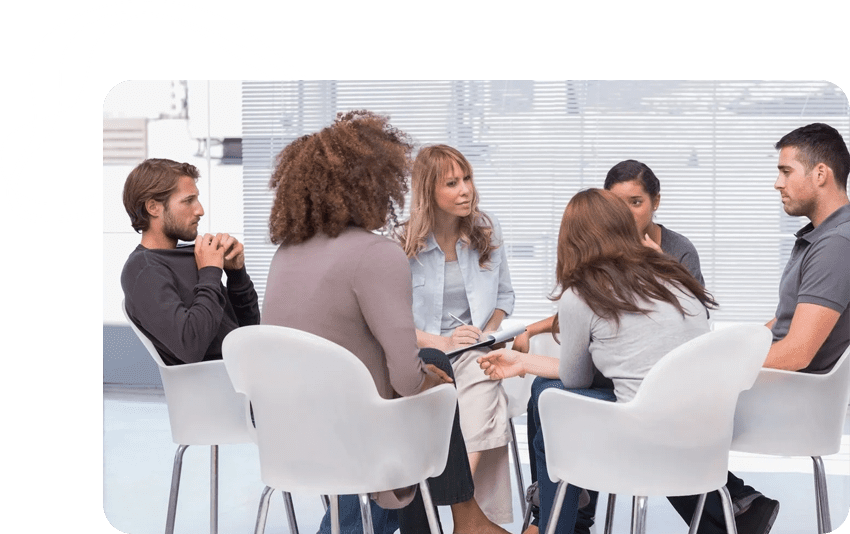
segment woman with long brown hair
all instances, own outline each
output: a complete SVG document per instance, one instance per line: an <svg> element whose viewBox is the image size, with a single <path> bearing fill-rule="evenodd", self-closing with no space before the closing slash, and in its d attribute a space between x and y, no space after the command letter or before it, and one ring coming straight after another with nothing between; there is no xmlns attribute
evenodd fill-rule
<svg viewBox="0 0 850 534"><path fill-rule="evenodd" d="M673 348L708 331L706 308L717 306L712 297L680 262L643 244L629 208L614 194L606 190L589 189L578 193L567 204L560 227L556 273L557 289L553 298L557 299L561 346L560 359L504 349L489 353L478 360L484 372L494 380L531 373L538 376L533 386L533 417L540 426L535 402L544 387L558 387L596 396L591 387L595 369L613 381L615 401L626 402L633 398L642 380L655 363ZM540 529L545 531L556 488L547 475L542 431L533 438L540 495ZM558 533L572 534L575 526L579 489L570 485L557 526Z"/></svg>
<svg viewBox="0 0 850 534"><path fill-rule="evenodd" d="M497 330L503 319L513 311L514 299L506 254L497 218L478 210L479 195L475 185L472 166L460 151L446 144L422 147L415 160L412 173L412 201L411 216L402 227L400 239L411 269L413 290L413 310L418 346L436 348L445 352L474 343L485 332ZM490 380L477 365L476 358L485 352L479 350L467 350L452 360L461 415L461 423L476 488L475 495L487 517L495 523L510 523L513 519L507 444L511 441L507 411L507 396L500 382Z"/></svg>

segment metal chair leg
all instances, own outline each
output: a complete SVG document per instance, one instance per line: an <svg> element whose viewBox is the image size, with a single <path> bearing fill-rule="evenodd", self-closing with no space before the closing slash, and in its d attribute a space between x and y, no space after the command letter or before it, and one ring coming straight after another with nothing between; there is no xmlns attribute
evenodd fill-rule
<svg viewBox="0 0 850 534"><path fill-rule="evenodd" d="M327 512L329 508L330 504L330 498L326 495L321 495L320 497L323 505L324 511Z"/></svg>
<svg viewBox="0 0 850 534"><path fill-rule="evenodd" d="M295 513L293 501L291 495L291 493L283 491L282 495L284 502L290 530L290 534L298 534L298 530Z"/></svg>
<svg viewBox="0 0 850 534"><path fill-rule="evenodd" d="M609 494L607 500L607 504L606 517L604 529L604 534L612 534L613 524L613 520L615 508L616 500L616 494Z"/></svg>
<svg viewBox="0 0 850 534"><path fill-rule="evenodd" d="M521 509L525 517L528 504L525 500L525 487L522 473L521 464L514 423L512 419L509 418L508 420L511 437L512 438L511 445L516 481Z"/></svg>
<svg viewBox="0 0 850 534"><path fill-rule="evenodd" d="M210 457L211 461L210 470L211 468L210 477L210 534L217 534L218 528L218 451L219 453L218 445L212 445Z"/></svg>
<svg viewBox="0 0 850 534"><path fill-rule="evenodd" d="M718 491L720 496L725 519L728 534L737 534L737 530L731 496L726 486L722 486Z"/></svg>
<svg viewBox="0 0 850 534"><path fill-rule="evenodd" d="M265 530L270 498L274 491L270 486L266 486L261 495L257 518L255 526L255 534L263 534Z"/></svg>
<svg viewBox="0 0 850 534"><path fill-rule="evenodd" d="M824 534L832 531L828 499L828 493L825 469L820 456L812 457L814 468L816 507L818 523L818 534Z"/></svg>
<svg viewBox="0 0 850 534"><path fill-rule="evenodd" d="M441 530L435 507L434 507L427 481L424 481L419 484L419 488L421 493L426 514L428 521L431 534L441 534Z"/></svg>
<svg viewBox="0 0 850 534"><path fill-rule="evenodd" d="M529 525L531 520L532 509L531 505L528 505L525 510L523 518L523 522L521 532L525 532Z"/></svg>
<svg viewBox="0 0 850 534"><path fill-rule="evenodd" d="M172 480L168 506L166 523L165 534L173 534L176 514L176 510L182 466L183 454L189 445L179 445L175 454L173 466Z"/></svg>
<svg viewBox="0 0 850 534"><path fill-rule="evenodd" d="M362 525L364 534L374 534L374 529L372 521L372 517L370 503L370 499L368 494L359 494L358 496L360 507Z"/></svg>
<svg viewBox="0 0 850 534"><path fill-rule="evenodd" d="M340 534L340 523L339 506L338 495L330 495L330 510L331 534Z"/></svg>
<svg viewBox="0 0 850 534"><path fill-rule="evenodd" d="M558 484L555 495L553 505L546 528L545 534L554 534L555 532L558 521L568 485L569 484L561 479Z"/></svg>
<svg viewBox="0 0 850 534"><path fill-rule="evenodd" d="M700 495L698 502L693 515L691 521L689 529L689 534L696 534L698 530L704 508L705 503L707 496L705 493Z"/></svg>
<svg viewBox="0 0 850 534"><path fill-rule="evenodd" d="M645 534L646 528L647 496L633 496L632 515L631 534Z"/></svg>

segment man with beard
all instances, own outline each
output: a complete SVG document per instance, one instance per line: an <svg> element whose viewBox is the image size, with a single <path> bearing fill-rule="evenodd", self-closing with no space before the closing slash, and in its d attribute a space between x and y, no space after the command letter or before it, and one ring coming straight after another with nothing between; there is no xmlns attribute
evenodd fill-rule
<svg viewBox="0 0 850 534"><path fill-rule="evenodd" d="M257 295L244 265L244 247L236 238L225 233L198 235L198 224L204 212L199 200L196 184L200 172L193 165L165 159L148 159L140 164L128 175L123 192L123 202L134 229L142 234L141 244L132 252L125 263L121 277L127 314L136 326L151 339L167 366L222 358L221 345L225 335L239 326L259 324L260 314ZM178 245L178 241L195 241L193 245ZM227 287L222 282L222 271L227 277Z"/></svg>

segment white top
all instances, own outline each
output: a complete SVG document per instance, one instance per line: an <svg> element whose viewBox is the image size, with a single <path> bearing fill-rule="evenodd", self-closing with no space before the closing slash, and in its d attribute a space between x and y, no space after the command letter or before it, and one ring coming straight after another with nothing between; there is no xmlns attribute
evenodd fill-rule
<svg viewBox="0 0 850 534"><path fill-rule="evenodd" d="M559 367L559 377L567 388L589 388L593 378L594 366L605 376L613 380L617 401L624 402L633 399L642 380L656 362L674 348L689 340L710 331L705 308L695 297L668 284L686 312L684 316L671 304L661 301L644 302L642 306L651 311L647 314L635 313L621 313L619 328L614 321L600 318L590 308L571 288L564 292L559 301L559 323L561 331L561 353Z"/></svg>

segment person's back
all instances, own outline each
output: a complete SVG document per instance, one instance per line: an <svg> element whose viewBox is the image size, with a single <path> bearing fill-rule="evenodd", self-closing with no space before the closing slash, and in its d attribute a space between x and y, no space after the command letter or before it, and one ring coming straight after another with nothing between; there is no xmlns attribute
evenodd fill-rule
<svg viewBox="0 0 850 534"><path fill-rule="evenodd" d="M372 374L379 392L384 398L391 398L394 390L403 395L414 394L421 386L421 374L394 373L393 363L409 359L412 366L418 352L415 342L410 297L410 276L406 258L400 247L392 241L352 225L333 238L321 233L302 243L279 247L271 263L263 306L262 322L308 331L345 347L361 359ZM389 321L393 316L399 320L395 325ZM405 316L408 328L403 329Z"/></svg>

